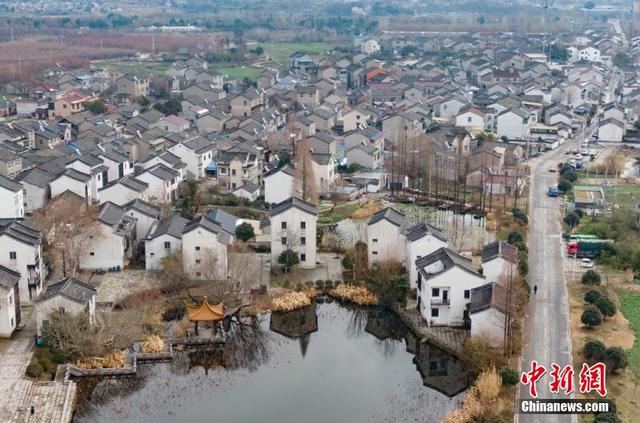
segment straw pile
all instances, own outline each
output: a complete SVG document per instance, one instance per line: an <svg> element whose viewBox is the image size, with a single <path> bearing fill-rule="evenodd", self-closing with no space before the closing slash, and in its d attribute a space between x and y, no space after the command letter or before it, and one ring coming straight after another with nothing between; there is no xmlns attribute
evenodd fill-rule
<svg viewBox="0 0 640 423"><path fill-rule="evenodd" d="M339 299L349 301L362 306L374 305L378 305L378 300L376 295L363 286L358 286L341 284L329 292L329 294Z"/></svg>
<svg viewBox="0 0 640 423"><path fill-rule="evenodd" d="M165 346L163 340L157 335L151 335L146 338L142 344L141 349L141 353L158 353L164 351Z"/></svg>
<svg viewBox="0 0 640 423"><path fill-rule="evenodd" d="M278 312L286 312L296 310L310 305L311 301L305 293L301 292L290 292L275 298L272 300L271 309Z"/></svg>
<svg viewBox="0 0 640 423"><path fill-rule="evenodd" d="M121 351L113 351L104 357L94 357L82 359L78 359L75 365L79 368L84 369L117 368L124 367L126 359L125 354Z"/></svg>

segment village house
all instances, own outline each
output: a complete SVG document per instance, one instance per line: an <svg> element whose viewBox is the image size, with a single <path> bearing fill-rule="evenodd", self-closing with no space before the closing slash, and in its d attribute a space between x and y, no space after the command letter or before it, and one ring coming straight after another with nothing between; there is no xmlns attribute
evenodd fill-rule
<svg viewBox="0 0 640 423"><path fill-rule="evenodd" d="M226 150L218 152L217 159L217 176L219 181L226 186L227 190L232 191L248 182L258 185L262 184L263 163L261 150L256 147L251 147L240 145L236 145Z"/></svg>
<svg viewBox="0 0 640 423"><path fill-rule="evenodd" d="M488 282L496 282L506 286L510 277L515 278L518 272L518 260L516 247L503 241L497 241L484 245L482 248L481 260L482 264L482 273Z"/></svg>
<svg viewBox="0 0 640 423"><path fill-rule="evenodd" d="M277 168L265 174L263 178L264 182L265 200L266 203L273 204L281 203L291 197L294 184L294 170L290 165L286 165L280 168Z"/></svg>
<svg viewBox="0 0 640 423"><path fill-rule="evenodd" d="M148 185L147 197L149 201L153 203L168 204L173 202L177 197L177 188L180 181L179 178L180 174L174 170L161 163L159 163L147 169L142 173L136 176L136 179L140 180Z"/></svg>
<svg viewBox="0 0 640 423"><path fill-rule="evenodd" d="M234 97L230 100L231 110L231 116L242 116L247 117L256 112L261 111L264 105L264 99L262 94L255 89L249 88L242 93Z"/></svg>
<svg viewBox="0 0 640 423"><path fill-rule="evenodd" d="M27 214L44 207L46 203L51 197L50 183L55 176L38 168L33 168L20 174L15 180L22 185L24 210L26 214Z"/></svg>
<svg viewBox="0 0 640 423"><path fill-rule="evenodd" d="M97 154L102 161L104 166L108 167L107 174L107 181L115 181L125 176L133 174L134 168L132 163L126 155L116 150L112 149Z"/></svg>
<svg viewBox="0 0 640 423"><path fill-rule="evenodd" d="M235 189L232 193L237 197L243 198L251 202L253 202L257 200L260 194L260 186L259 185L248 182Z"/></svg>
<svg viewBox="0 0 640 423"><path fill-rule="evenodd" d="M104 165L101 159L91 154L88 154L75 158L66 165L67 169L73 169L85 175L89 175L91 179L88 186L90 188L89 192L92 201L96 202L100 200L98 194L101 188L108 183L108 167Z"/></svg>
<svg viewBox="0 0 640 423"><path fill-rule="evenodd" d="M406 254L405 261L409 280L411 288L416 288L417 277L417 268L415 264L417 260L432 253L441 248L445 248L449 246L446 236L443 231L427 223L419 222L401 231L406 239L405 255Z"/></svg>
<svg viewBox="0 0 640 423"><path fill-rule="evenodd" d="M500 138L505 137L510 140L527 140L530 136L530 129L532 125L536 123L536 115L519 108L509 108L498 114L496 118L496 122L497 136Z"/></svg>
<svg viewBox="0 0 640 423"><path fill-rule="evenodd" d="M1 175L0 176L0 219L20 219L24 217L25 213L24 204L23 187L20 183Z"/></svg>
<svg viewBox="0 0 640 423"><path fill-rule="evenodd" d="M0 265L12 270L20 275L19 285L19 294L21 303L26 304L30 303L39 296L42 290L45 276L45 270L42 249L42 237L41 233L19 222L15 221L0 227Z"/></svg>
<svg viewBox="0 0 640 423"><path fill-rule="evenodd" d="M168 256L178 253L182 247L182 233L184 229L190 221L178 215L172 215L156 223L150 230L150 233L145 240L145 268L148 270L161 270L163 267L163 259Z"/></svg>
<svg viewBox="0 0 640 423"><path fill-rule="evenodd" d="M197 280L226 280L228 273L228 246L232 244L234 239L221 225L209 216L203 216L193 220L186 225L182 233L182 255L184 271L191 278Z"/></svg>
<svg viewBox="0 0 640 423"><path fill-rule="evenodd" d="M118 95L134 99L149 96L149 79L139 77L132 75L123 75L116 80L116 95Z"/></svg>
<svg viewBox="0 0 640 423"><path fill-rule="evenodd" d="M471 300L471 290L486 284L486 279L473 265L470 260L446 248L441 248L432 253L416 260L415 265L418 273L417 286L417 295L418 309L429 326L463 326L469 318L468 311L468 305Z"/></svg>
<svg viewBox="0 0 640 423"><path fill-rule="evenodd" d="M126 214L126 209L111 202L102 204L97 220L97 230L88 234L79 235L80 237L89 236L79 256L79 268L91 270L122 270L133 256L136 239L136 219Z"/></svg>
<svg viewBox="0 0 640 423"><path fill-rule="evenodd" d="M214 152L214 144L205 138L198 136L178 143L170 147L169 151L179 157L186 165L187 172L197 178L201 178L205 176L208 166L212 163Z"/></svg>
<svg viewBox="0 0 640 423"><path fill-rule="evenodd" d="M46 323L51 312L58 310L66 313L77 315L80 313L87 313L91 325L95 324L95 315L97 290L93 286L74 278L69 277L47 286L46 290L40 298L36 301L35 308L37 335L41 337L43 328Z"/></svg>
<svg viewBox="0 0 640 423"><path fill-rule="evenodd" d="M91 175L83 173L71 168L69 168L53 178L49 183L51 198L57 197L67 191L73 192L89 203L91 202L91 194L92 190L91 183L92 179Z"/></svg>
<svg viewBox="0 0 640 423"><path fill-rule="evenodd" d="M21 323L20 302L18 283L20 279L20 274L10 269L0 265L0 338L10 338L13 332Z"/></svg>
<svg viewBox="0 0 640 423"><path fill-rule="evenodd" d="M388 207L378 212L372 216L367 225L368 262L370 266L374 267L385 261L394 261L405 266L406 254L405 248L406 242L406 237L402 229L406 222L404 215L391 207Z"/></svg>
<svg viewBox="0 0 640 423"><path fill-rule="evenodd" d="M496 347L503 347L505 334L504 330L506 321L507 289L498 283L492 282L471 290L469 309L469 313L471 338L474 340L487 342Z"/></svg>
<svg viewBox="0 0 640 423"><path fill-rule="evenodd" d="M130 175L114 181L99 189L99 204L110 202L120 206L133 200L138 199L145 201L147 200L147 191L150 185Z"/></svg>
<svg viewBox="0 0 640 423"><path fill-rule="evenodd" d="M623 137L625 133L625 128L623 123L613 118L609 118L600 122L598 129L599 142L622 142Z"/></svg>
<svg viewBox="0 0 640 423"><path fill-rule="evenodd" d="M298 254L300 262L298 266L302 268L316 268L316 227L318 215L316 206L295 197L291 197L273 206L270 213L271 241L271 263L273 267L280 267L278 259L284 251L291 250Z"/></svg>

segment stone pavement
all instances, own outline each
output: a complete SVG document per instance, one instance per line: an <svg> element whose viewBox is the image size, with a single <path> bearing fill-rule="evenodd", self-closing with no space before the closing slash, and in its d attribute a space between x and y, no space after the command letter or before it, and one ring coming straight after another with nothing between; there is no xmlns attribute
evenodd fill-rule
<svg viewBox="0 0 640 423"><path fill-rule="evenodd" d="M128 295L134 292L151 288L158 285L159 272L140 270L126 270L118 272L108 272L102 275L95 274L90 278L89 283L98 289L96 302L101 303L117 302Z"/></svg>
<svg viewBox="0 0 640 423"><path fill-rule="evenodd" d="M35 382L25 377L25 372L33 354L34 338L34 331L26 330L16 334L7 344L0 354L0 422L71 422L76 389L75 383L51 382ZM25 321L31 310L26 308ZM34 406L34 415L31 414L30 406Z"/></svg>
<svg viewBox="0 0 640 423"><path fill-rule="evenodd" d="M443 350L447 351L460 358L463 353L463 344L470 332L464 329L441 326L433 326L429 327L423 319L417 309L415 301L409 300L405 308L398 306L394 307L395 311L416 335L423 338L428 342Z"/></svg>

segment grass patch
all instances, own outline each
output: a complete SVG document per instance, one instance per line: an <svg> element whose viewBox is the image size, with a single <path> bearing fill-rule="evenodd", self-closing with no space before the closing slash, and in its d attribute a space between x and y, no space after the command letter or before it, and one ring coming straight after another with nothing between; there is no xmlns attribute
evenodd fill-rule
<svg viewBox="0 0 640 423"><path fill-rule="evenodd" d="M262 72L263 70L262 68L247 66L212 66L211 69L228 76L229 78L241 81L246 77L252 81L256 81L258 77Z"/></svg>
<svg viewBox="0 0 640 423"><path fill-rule="evenodd" d="M298 43L292 42L290 43L261 43L249 46L253 48L260 46L264 49L272 60L280 62L287 62L289 54L298 51L309 54L317 55L321 55L332 49L335 45L330 43L316 42Z"/></svg>
<svg viewBox="0 0 640 423"><path fill-rule="evenodd" d="M99 67L109 67L110 69L114 69L127 74L147 74L164 75L171 65L168 63L133 63L105 61L93 63Z"/></svg>
<svg viewBox="0 0 640 423"><path fill-rule="evenodd" d="M623 314L628 321L631 328L635 334L635 339L632 348L628 351L630 367L636 376L636 377L640 377L640 292L629 292L622 295L620 299L620 307Z"/></svg>
<svg viewBox="0 0 640 423"><path fill-rule="evenodd" d="M606 199L608 204L617 204L619 208L630 209L635 209L636 204L640 199L640 186L633 184L619 184L621 185L603 187Z"/></svg>

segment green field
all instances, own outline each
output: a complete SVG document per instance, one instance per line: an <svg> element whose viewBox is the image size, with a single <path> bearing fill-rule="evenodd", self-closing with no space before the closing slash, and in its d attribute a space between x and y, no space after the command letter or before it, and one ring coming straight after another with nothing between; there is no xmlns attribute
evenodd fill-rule
<svg viewBox="0 0 640 423"><path fill-rule="evenodd" d="M633 346L628 352L630 367L636 376L640 378L640 293L636 292L632 293L629 292L622 295L621 298L621 310L624 316L629 322L631 328L635 334L635 338Z"/></svg>
<svg viewBox="0 0 640 423"><path fill-rule="evenodd" d="M156 62L152 63L107 61L100 61L94 63L95 66L102 67L107 67L111 69L115 69L126 74L147 74L164 75L171 65L168 63L160 63Z"/></svg>
<svg viewBox="0 0 640 423"><path fill-rule="evenodd" d="M619 208L626 209L635 209L636 205L640 200L640 186L632 184L622 184L615 186L607 186L603 187L606 200L609 205L617 204Z"/></svg>
<svg viewBox="0 0 640 423"><path fill-rule="evenodd" d="M334 44L318 42L311 42L307 43L262 43L248 44L249 48L254 48L260 45L266 51L272 60L283 63L287 61L289 54L298 51L309 54L321 55L329 51L335 46Z"/></svg>
<svg viewBox="0 0 640 423"><path fill-rule="evenodd" d="M235 79L241 81L246 77L255 82L263 70L262 68L247 66L210 66L209 68L225 75L226 75L230 78Z"/></svg>

